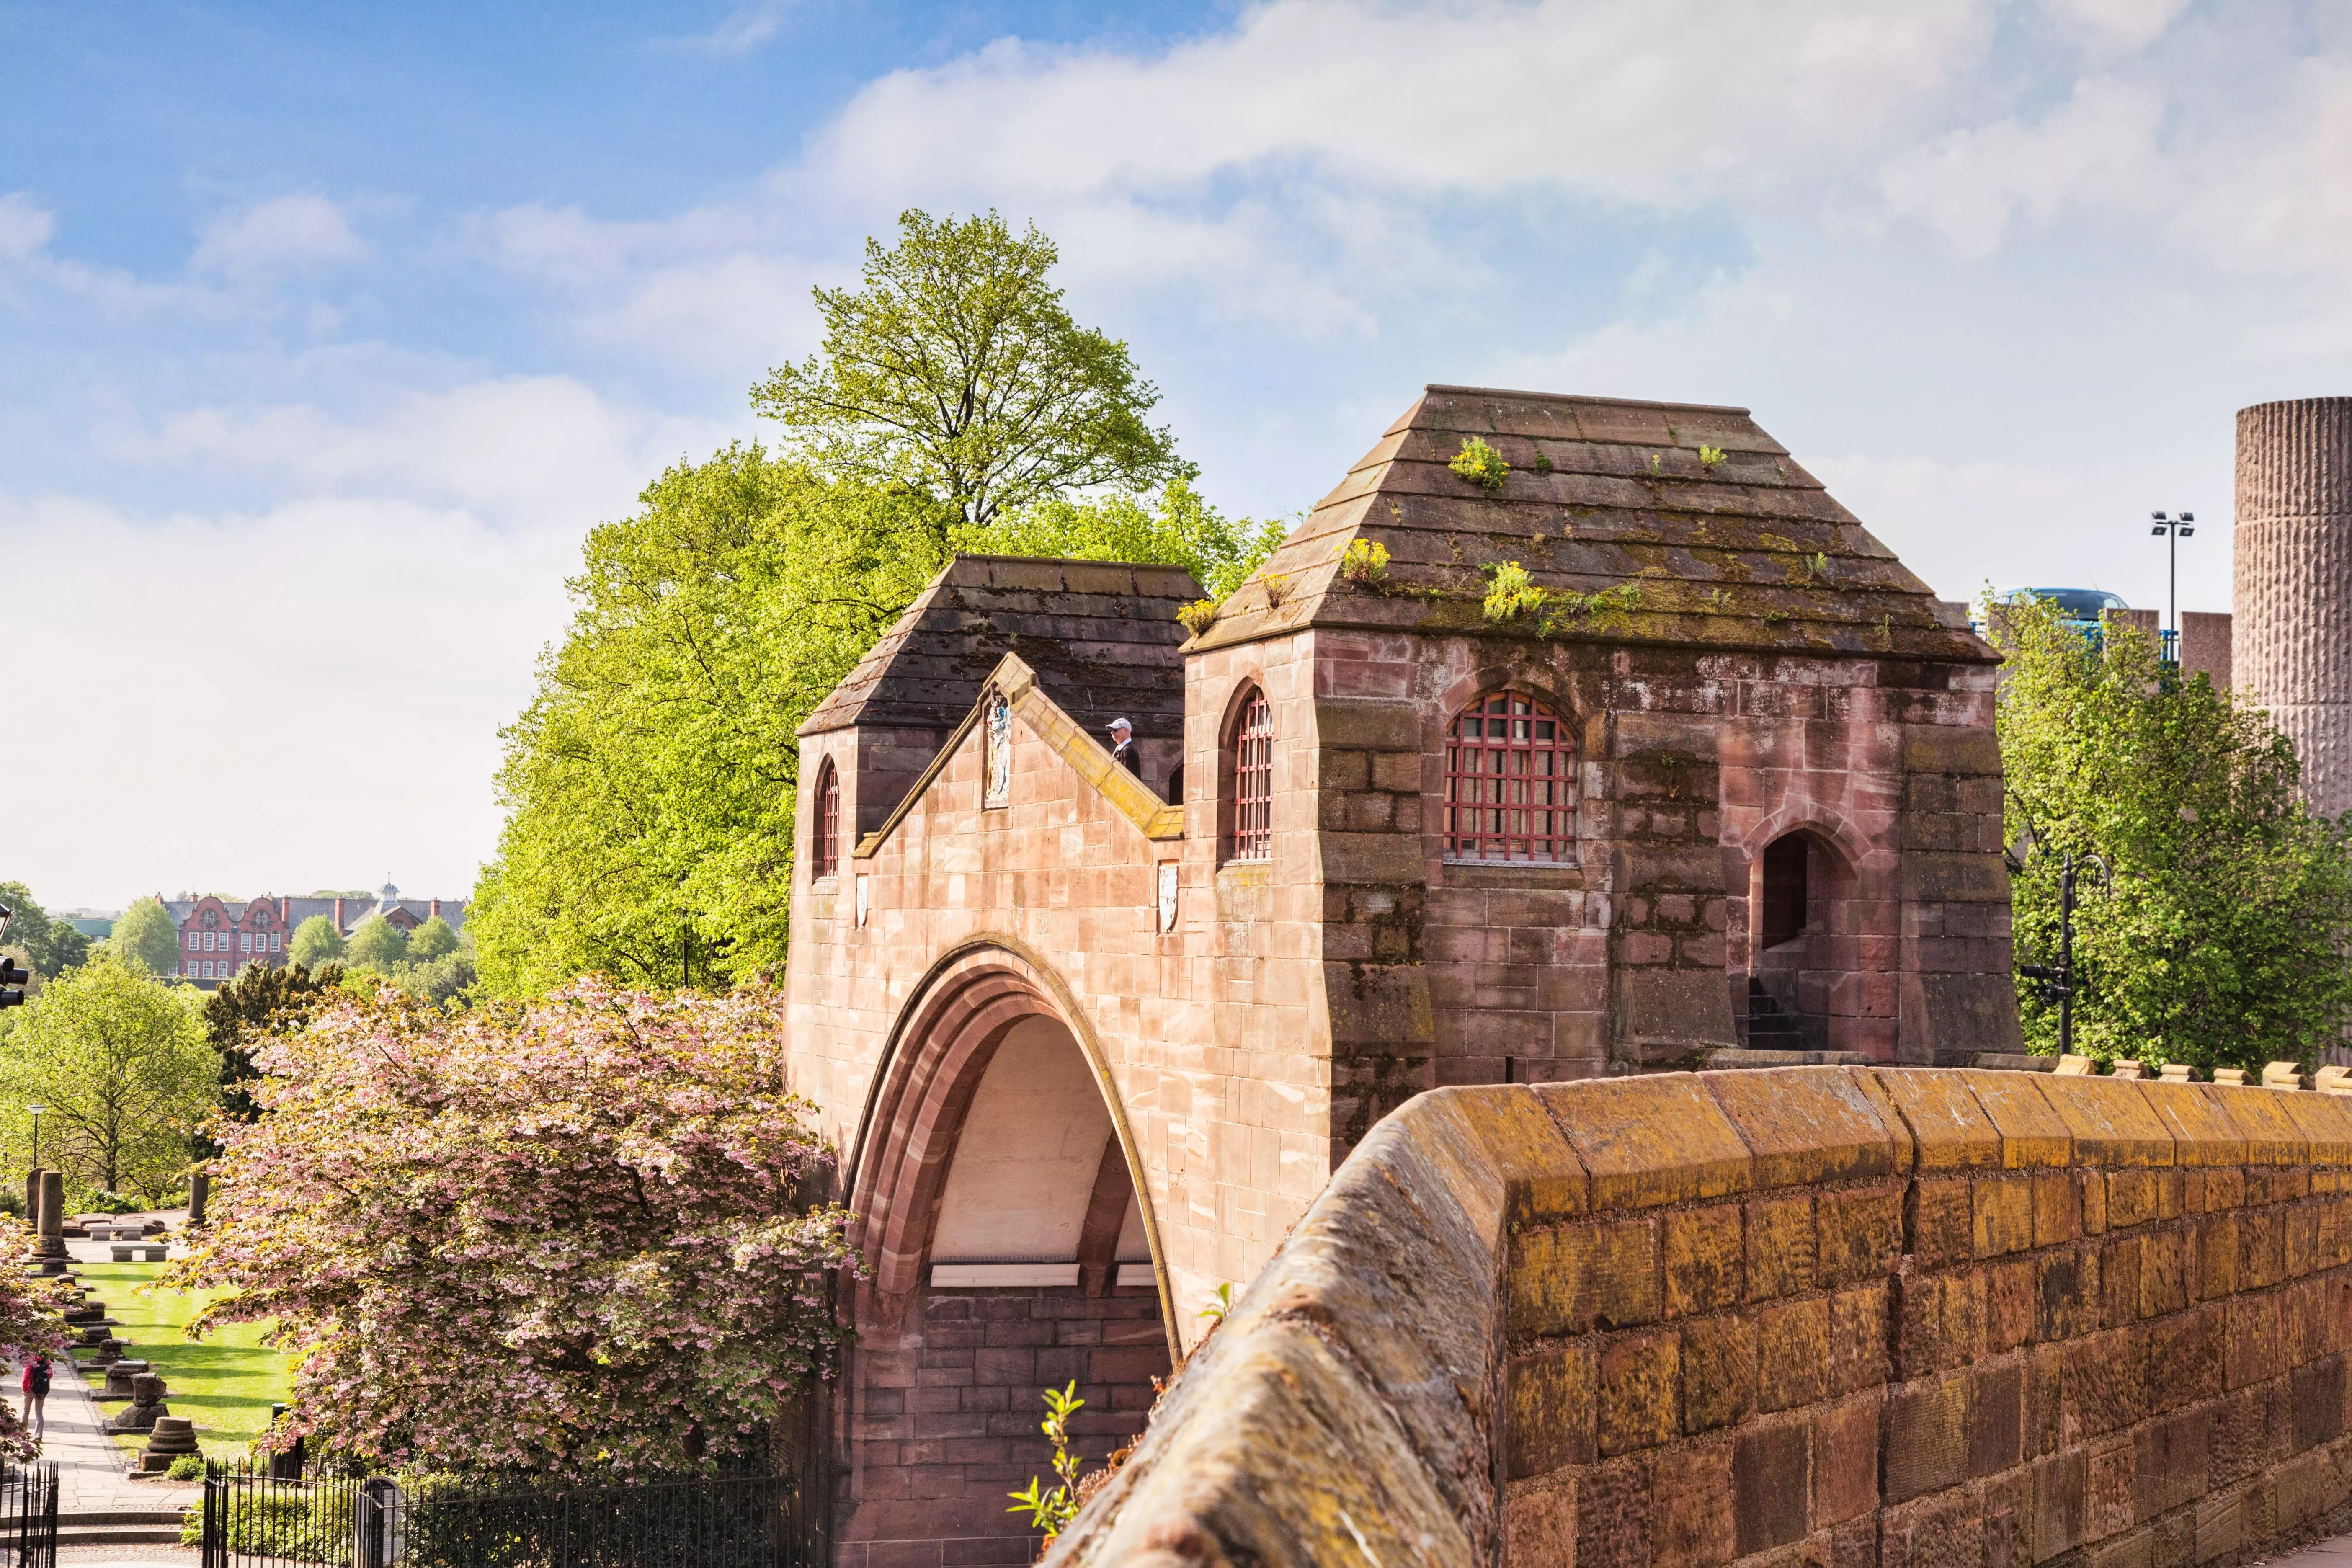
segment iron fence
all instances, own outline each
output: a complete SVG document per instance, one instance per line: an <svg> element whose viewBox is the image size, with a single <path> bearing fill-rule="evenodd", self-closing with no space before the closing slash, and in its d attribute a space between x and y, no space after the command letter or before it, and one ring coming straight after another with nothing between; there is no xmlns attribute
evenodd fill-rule
<svg viewBox="0 0 2352 1568"><path fill-rule="evenodd" d="M727 1476L566 1487L502 1476L382 1475L314 1465L297 1480L271 1476L267 1467L208 1466L202 1521L203 1568L277 1568L280 1565L331 1564L337 1568L824 1568L829 1558L820 1518L806 1505L807 1492L795 1478L767 1475Z"/></svg>
<svg viewBox="0 0 2352 1568"><path fill-rule="evenodd" d="M10 1568L56 1568L58 1528L58 1476L55 1462L44 1462L30 1466L9 1466L0 1472L0 1552Z"/></svg>

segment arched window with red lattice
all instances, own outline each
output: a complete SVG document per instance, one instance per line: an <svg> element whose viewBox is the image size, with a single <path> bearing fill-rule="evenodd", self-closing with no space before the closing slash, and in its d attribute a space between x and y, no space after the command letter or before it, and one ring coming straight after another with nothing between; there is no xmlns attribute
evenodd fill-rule
<svg viewBox="0 0 2352 1568"><path fill-rule="evenodd" d="M814 879L835 877L838 868L839 786L836 770L831 758L823 761L815 790L815 815L812 828L811 866Z"/></svg>
<svg viewBox="0 0 2352 1568"><path fill-rule="evenodd" d="M1233 860L1265 860L1271 857L1272 761L1274 733L1270 706L1262 690L1253 687L1244 693L1237 706L1227 752L1231 759L1228 799L1232 802L1226 858Z"/></svg>
<svg viewBox="0 0 2352 1568"><path fill-rule="evenodd" d="M1549 709L1522 693L1504 690L1485 694L1456 716L1447 739L1444 854L1454 859L1549 862L1570 858L1573 846L1576 800L1575 745L1568 725Z"/></svg>

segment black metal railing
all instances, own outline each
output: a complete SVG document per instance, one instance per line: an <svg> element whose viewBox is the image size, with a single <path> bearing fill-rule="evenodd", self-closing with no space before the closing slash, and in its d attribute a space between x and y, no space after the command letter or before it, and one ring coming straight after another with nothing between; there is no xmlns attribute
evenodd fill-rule
<svg viewBox="0 0 2352 1568"><path fill-rule="evenodd" d="M794 1478L753 1474L569 1487L504 1476L388 1475L314 1465L299 1480L271 1477L266 1465L209 1466L203 1510L203 1568L273 1568L278 1564L332 1564L339 1568L823 1568L829 1559L820 1516L807 1505L808 1492Z"/></svg>
<svg viewBox="0 0 2352 1568"><path fill-rule="evenodd" d="M58 1528L58 1476L55 1462L44 1462L29 1466L9 1466L0 1472L0 1558L11 1568L56 1568Z"/></svg>
<svg viewBox="0 0 2352 1568"><path fill-rule="evenodd" d="M231 1568L235 1565L318 1564L349 1565L353 1562L356 1500L365 1474L352 1467L320 1462L296 1470L264 1455L259 1461L207 1464L201 1515L202 1568Z"/></svg>

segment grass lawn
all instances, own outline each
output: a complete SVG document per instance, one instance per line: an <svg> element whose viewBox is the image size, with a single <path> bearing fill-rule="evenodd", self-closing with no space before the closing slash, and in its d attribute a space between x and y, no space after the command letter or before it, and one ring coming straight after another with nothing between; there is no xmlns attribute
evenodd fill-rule
<svg viewBox="0 0 2352 1568"><path fill-rule="evenodd" d="M165 1379L170 1413L194 1420L198 1438L209 1457L232 1457L268 1427L272 1403L290 1401L288 1358L259 1344L263 1324L229 1324L194 1342L184 1337L183 1327L208 1297L208 1293L160 1289L142 1292L167 1266L149 1263L101 1264L76 1263L75 1271L86 1290L105 1303L110 1315L121 1322L112 1332L126 1342L125 1356L147 1360ZM143 1437L117 1436L116 1441L133 1452L143 1446ZM111 1414L124 1407L119 1404L104 1407Z"/></svg>

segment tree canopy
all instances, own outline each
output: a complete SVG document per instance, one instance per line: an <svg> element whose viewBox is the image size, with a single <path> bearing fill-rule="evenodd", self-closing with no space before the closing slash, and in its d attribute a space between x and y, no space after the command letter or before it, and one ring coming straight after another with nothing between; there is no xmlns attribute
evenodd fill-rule
<svg viewBox="0 0 2352 1568"><path fill-rule="evenodd" d="M2011 881L2019 962L2048 964L2058 952L2058 858L2064 852L2102 855L2113 870L2112 892L2079 894L2074 956L2086 990L2074 1007L2077 1049L2097 1057L2257 1068L2268 1059L2306 1059L2338 1040L2352 1008L2352 969L2344 959L2352 929L2352 824L2315 816L2295 794L2301 772L2290 741L2232 694L2160 661L2154 639L2125 625L2087 638L2044 603L2003 605L1993 634L2010 660L1997 704L2011 841L2030 831L2039 850ZM2057 1010L2020 980L2027 1038L2040 1049L2055 1048Z"/></svg>
<svg viewBox="0 0 2352 1568"><path fill-rule="evenodd" d="M289 953L293 962L314 968L342 956L346 948L346 942L331 918L323 914L314 914L299 921L289 941Z"/></svg>
<svg viewBox="0 0 2352 1568"><path fill-rule="evenodd" d="M346 955L352 965L387 969L404 961L407 955L408 936L399 926L379 915L372 913L362 920L354 929L346 946Z"/></svg>
<svg viewBox="0 0 2352 1568"><path fill-rule="evenodd" d="M205 996L201 1008L207 1042L219 1058L219 1103L225 1113L238 1121L252 1121L257 1110L247 1086L258 1073L250 1053L257 1040L275 1030L302 1026L318 1005L333 994L344 972L331 963L314 972L298 959L283 966L252 964Z"/></svg>
<svg viewBox="0 0 2352 1568"><path fill-rule="evenodd" d="M26 1009L0 1051L0 1081L12 1100L46 1104L41 1146L45 1163L110 1193L131 1189L158 1199L177 1185L188 1163L190 1142L215 1101L220 1080L220 1059L207 1044L195 994L186 987L169 985L134 964L110 955L54 979Z"/></svg>
<svg viewBox="0 0 2352 1568"><path fill-rule="evenodd" d="M460 945L457 934L446 921L436 915L430 917L409 933L404 953L411 962L429 962L456 952Z"/></svg>
<svg viewBox="0 0 2352 1568"><path fill-rule="evenodd" d="M148 896L134 900L116 922L104 946L123 962L157 975L176 973L181 963L180 938L177 927L157 897Z"/></svg>
<svg viewBox="0 0 2352 1568"><path fill-rule="evenodd" d="M799 725L958 551L1183 564L1214 595L1226 592L1281 542L1282 524L1224 518L1195 491L1166 436L1141 424L1155 395L1118 344L1075 327L1045 278L1054 248L1033 230L1017 240L998 217L943 223L909 212L896 249L870 246L865 290L821 292L828 334L819 357L777 374L758 396L798 443L780 453L746 444L669 469L643 492L638 512L590 531L565 640L542 657L533 702L506 731L499 789L509 817L467 917L485 991L509 996L538 994L591 971L646 986L717 983L781 968L788 944Z"/></svg>
<svg viewBox="0 0 2352 1568"><path fill-rule="evenodd" d="M1075 323L1048 277L1058 249L1032 225L1017 237L999 215L941 220L912 208L900 216L898 242L889 249L869 237L860 289L814 290L825 330L821 351L802 364L779 367L753 393L753 407L782 424L820 469L841 479L920 491L966 524L985 525L1032 502L1097 486L1134 491L1194 474L1168 432L1145 421L1160 395L1138 372L1125 343Z"/></svg>
<svg viewBox="0 0 2352 1568"><path fill-rule="evenodd" d="M28 970L47 979L86 961L91 947L89 937L66 921L51 918L23 882L0 880L0 907L14 911L5 937L8 949L16 952Z"/></svg>
<svg viewBox="0 0 2352 1568"><path fill-rule="evenodd" d="M275 1319L274 1340L297 1354L297 1431L387 1465L543 1471L677 1470L762 1458L767 1428L793 1392L827 1374L840 1338L827 1275L853 1268L839 1208L809 1200L825 1184L833 1156L801 1123L807 1108L782 1089L783 997L757 984L723 996L652 997L591 982L523 1008L499 1004L452 1016L387 990L372 1003L344 997L257 1047L259 1119L220 1129L226 1150L216 1164L220 1220L170 1282L223 1291L191 1328Z"/></svg>

